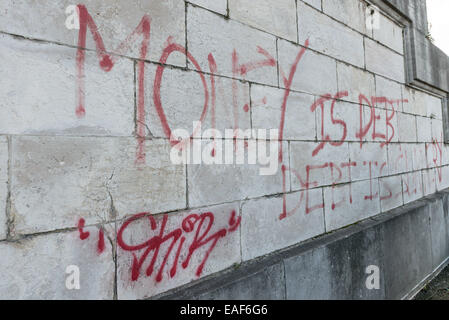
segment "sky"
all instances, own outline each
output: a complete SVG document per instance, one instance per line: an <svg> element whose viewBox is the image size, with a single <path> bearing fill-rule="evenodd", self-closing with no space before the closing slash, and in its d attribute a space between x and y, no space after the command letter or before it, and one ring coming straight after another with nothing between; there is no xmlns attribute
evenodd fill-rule
<svg viewBox="0 0 449 320"><path fill-rule="evenodd" d="M430 33L434 40L434 44L442 50L449 56L449 21L448 17L449 11L449 0L427 0L427 7L428 21L430 25Z"/></svg>

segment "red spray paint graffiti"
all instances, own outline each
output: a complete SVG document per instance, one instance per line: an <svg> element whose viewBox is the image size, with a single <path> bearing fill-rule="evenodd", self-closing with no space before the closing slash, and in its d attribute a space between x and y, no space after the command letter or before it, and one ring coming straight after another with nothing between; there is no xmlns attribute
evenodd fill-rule
<svg viewBox="0 0 449 320"><path fill-rule="evenodd" d="M207 261L211 253L219 240L228 234L236 231L240 223L240 217L236 217L236 212L232 210L227 228L223 228L212 234L210 234L211 229L214 225L215 217L212 212L208 212L200 214L192 214L188 216L182 221L181 226L168 233L165 231L169 215L164 214L160 223L159 232L144 242L136 245L131 245L125 242L122 235L132 222L145 217L148 219L149 227L152 231L156 231L158 228L156 219L147 213L140 213L130 218L123 223L118 232L117 237L117 241L120 248L126 251L132 252L133 257L133 261L131 269L131 278L134 282L139 278L140 272L150 253L153 252L150 262L145 272L146 276L151 276L155 268L156 261L159 256L160 249L163 243L168 242L169 246L157 273L156 280L158 282L162 281L164 268L175 246L177 246L172 265L169 273L171 277L175 277L181 253L183 249L187 249L187 254L185 259L181 263L182 268L187 268L194 253L200 248L205 247L206 249L203 259L196 269L196 276L200 276ZM189 233L194 233L193 239L189 245L184 246ZM138 259L137 253L142 250L143 252Z"/></svg>
<svg viewBox="0 0 449 320"><path fill-rule="evenodd" d="M85 225L85 220L82 218L80 218L78 224L77 229L78 227L79 236L81 240L85 240L89 238L90 234L90 232L86 231L84 231ZM105 247L104 233L103 229L99 228L97 247L97 252L100 254L104 251Z"/></svg>
<svg viewBox="0 0 449 320"><path fill-rule="evenodd" d="M353 134L360 143L361 149L365 140L380 141L380 149L392 142L397 131L393 121L401 103L408 103L405 99L394 100L384 97L373 97L369 98L362 94L359 95L359 126L355 132L351 132L346 119L336 116L335 111L337 101L348 96L348 90L322 95L310 108L310 112L321 111L321 129L319 143L312 153L313 158L327 147L338 147L348 140L349 133ZM287 171L296 177L305 191L301 193L300 202L294 210L287 212L285 198L280 219L284 219L295 212L302 201L306 201L306 214L322 208L324 203L309 205L308 190L317 186L317 181L310 181L311 171L326 170L332 178L332 186L336 185L342 177L342 170L347 168L351 177L351 168L362 165L353 161L338 163L329 162L307 164L305 172L306 179L303 181L300 173L284 165L282 157L282 144L286 110L292 84L300 62L309 47L309 42L307 39L290 67L288 77L277 62L263 47L256 47L258 53L264 57L260 60L241 63L236 49L231 55L233 76L232 91L232 107L234 118L234 129L238 129L237 78L260 68L278 68L285 88L281 106L279 129L279 160L281 164L283 178L284 194L286 193L286 177ZM138 70L137 118L136 125L138 144L136 163L143 163L145 159L145 101L144 97L145 83L145 70L144 65L148 51L150 36L150 18L145 15L137 27L116 49L113 56L107 53L101 36L95 23L84 6L79 4L80 25L77 54L78 90L78 104L75 113L81 118L85 113L84 63L87 28L89 28L96 46L96 51L101 69L108 72L112 69L118 56L122 55L141 35L140 56L137 66ZM183 46L175 43L169 37L161 55L153 83L153 101L165 135L169 138L172 145L183 147L184 143L191 143L191 138L181 143L171 136L171 129L165 114L161 96L161 86L166 63L172 53L177 52L185 55L198 72L204 89L204 106L199 118L199 123L203 123L209 110L209 90L206 78L197 61ZM216 77L218 66L211 52L208 56L210 76L211 108L212 128L216 127ZM370 194L363 197L368 201L380 196L372 189L373 170L383 170L387 164L368 161L362 163L369 170ZM187 230L180 228L184 231L159 236L149 248L154 251L164 241L183 242L182 233ZM330 125L341 129L341 136L331 137L324 121L325 103L330 103ZM433 146L435 155L434 162L436 166L439 152L441 160L441 148L434 142L426 148ZM82 229L85 224L80 222L80 237L89 237ZM136 259L135 265L138 270L145 259ZM332 210L341 205L341 201L332 204ZM350 185L348 201L352 203L352 193ZM249 112L250 105L243 105L244 112ZM198 127L193 130L192 137L196 133ZM441 170L438 169L439 177L441 182ZM385 127L385 132L381 131L380 127ZM389 194L380 199L393 196ZM266 97L261 101L266 104ZM384 104L384 109L377 108ZM208 240L214 243L215 238ZM165 225L163 221L162 232Z"/></svg>
<svg viewBox="0 0 449 320"><path fill-rule="evenodd" d="M85 105L85 74L84 70L85 54L87 28L89 28L96 46L96 51L100 66L103 71L108 72L113 68L118 56L123 55L135 41L140 34L143 37L140 49L140 55L138 63L138 81L137 122L138 147L136 159L137 164L145 161L144 147L145 127L145 103L144 99L145 77L145 73L144 62L147 56L150 34L150 18L145 14L141 21L134 31L114 50L115 55L111 55L107 53L103 40L94 21L84 5L78 5L80 27L78 35L78 47L76 59L78 88L77 91L78 102L76 110L76 115L83 118L86 112Z"/></svg>
<svg viewBox="0 0 449 320"><path fill-rule="evenodd" d="M339 119L335 119L334 114L334 110L337 100L342 98L348 96L348 91L343 91L339 92L333 96L329 94L323 96L316 101L310 108L311 112L315 112L318 106L322 107L321 108L321 137L322 141L315 149L312 154L313 156L318 155L319 151L323 149L327 142L333 146L341 146L346 139L347 133L347 126L344 120ZM342 136L338 142L331 142L331 139L329 135L325 133L324 116L325 112L324 107L324 102L328 100L332 100L330 112L331 120L332 124L342 126L343 130Z"/></svg>
<svg viewBox="0 0 449 320"><path fill-rule="evenodd" d="M442 168L441 168L443 164L443 152L441 143L439 143L436 138L432 139L432 143L427 145L425 149L429 149L432 146L431 151L427 151L432 153L430 155L431 162L435 165L437 171L438 179L439 182L442 182ZM441 139L442 141L442 136Z"/></svg>
<svg viewBox="0 0 449 320"><path fill-rule="evenodd" d="M285 123L285 116L288 98L290 94L290 90L297 67L301 59L305 53L309 45L309 40L307 39L304 46L298 53L291 67L288 79L284 76L283 77L284 84L286 89L281 107L281 118L279 128L279 162L283 163L282 149L282 145L283 135Z"/></svg>
<svg viewBox="0 0 449 320"><path fill-rule="evenodd" d="M132 33L113 51L114 55L110 55L106 51L103 40L94 21L84 5L78 5L80 25L78 37L77 66L78 87L77 91L78 101L76 112L77 117L82 117L86 114L85 103L85 74L84 69L87 28L89 28L95 43L100 66L103 71L108 72L113 68L118 56L123 55L135 41L138 36L142 36L138 66L138 72L137 117L136 121L138 145L136 159L137 164L145 163L145 101L144 97L145 83L145 70L144 66L148 51L150 35L150 18L145 14L140 23ZM170 128L162 105L160 93L163 73L168 57L175 51L184 54L197 70L203 84L205 100L203 110L200 117L199 122L203 122L208 111L209 95L207 84L203 73L196 59L181 45L172 43L172 37L168 37L166 46L163 50L155 76L153 90L153 101L165 135L174 146L179 143L178 147L183 147L186 142L190 142L190 139L182 143L172 138ZM267 59L239 64L238 56L235 50L232 56L234 76L240 75L245 76L250 72L259 68L277 66L276 60L263 48L257 46L257 51ZM212 116L213 128L215 128L215 86L213 75L218 68L211 53L208 58L211 72L211 84L213 97ZM233 97L234 129L238 128L237 86L234 79L233 86ZM301 50L290 74L289 80L285 79L286 84L289 88L298 63L305 50ZM244 105L245 112L249 112L249 105ZM191 135L194 136L198 126ZM288 97L286 93L285 106Z"/></svg>
<svg viewBox="0 0 449 320"><path fill-rule="evenodd" d="M213 212L197 213L191 214L183 219L180 226L169 232L166 231L169 218L168 214L163 214L159 222L155 217L146 212L137 214L126 220L119 229L117 235L117 244L122 250L132 253L133 261L130 269L132 281L137 281L144 265L149 259L149 263L145 270L146 276L151 276L155 270L158 258L162 259L155 278L156 282L161 282L163 279L164 270L172 254L174 254L174 259L169 272L171 279L176 275L179 264L184 270L188 267L194 255L202 248L203 259L196 268L195 276L200 277L209 258L220 239L224 239L227 235L236 231L240 225L241 217L236 215L234 210L230 214L227 226L211 234L212 227L215 227L215 216ZM124 239L124 234L131 226L133 222L144 221L143 219L147 219L149 231L154 234L147 240L139 244L129 244ZM97 246L98 253L103 252L105 247L103 230L99 228L99 236ZM84 225L84 219L80 219L78 226L81 241L89 238L89 232L83 231ZM161 254L161 248L164 243L168 243L168 248L165 253ZM181 256L185 257L182 261Z"/></svg>
<svg viewBox="0 0 449 320"><path fill-rule="evenodd" d="M172 145L175 145L179 143L178 140L172 139L171 129L169 125L162 105L160 93L163 73L165 68L164 66L170 54L176 51L186 55L195 67L200 77L204 88L204 92L205 100L203 109L200 118L199 123L203 122L207 114L209 97L208 89L205 77L198 63L194 57L189 53L186 50L183 46L177 44L171 43L165 48L159 61L161 65L158 66L155 77L153 89L153 100L163 128L163 130L167 138L169 138ZM199 124L194 130L192 137L199 130Z"/></svg>
<svg viewBox="0 0 449 320"><path fill-rule="evenodd" d="M83 230L85 226L85 220L82 218L81 218L78 223L78 227L79 235L81 240L84 240L88 238L90 234L89 232Z"/></svg>

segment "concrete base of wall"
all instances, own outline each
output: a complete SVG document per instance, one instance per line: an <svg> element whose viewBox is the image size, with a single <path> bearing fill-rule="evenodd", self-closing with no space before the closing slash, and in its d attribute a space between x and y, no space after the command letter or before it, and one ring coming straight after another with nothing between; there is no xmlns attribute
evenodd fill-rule
<svg viewBox="0 0 449 320"><path fill-rule="evenodd" d="M447 263L449 255L449 189L431 196L332 233L246 263L188 286L182 287L154 298L159 299L286 299L410 299ZM380 288L368 290L366 286L367 273L366 268L371 265L379 266Z"/></svg>

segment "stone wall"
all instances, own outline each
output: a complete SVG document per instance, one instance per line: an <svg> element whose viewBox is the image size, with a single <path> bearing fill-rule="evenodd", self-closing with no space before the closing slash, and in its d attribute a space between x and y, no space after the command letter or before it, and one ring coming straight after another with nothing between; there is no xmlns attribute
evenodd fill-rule
<svg viewBox="0 0 449 320"><path fill-rule="evenodd" d="M4 0L0 2L0 98L0 248L0 298L56 298L129 299L151 298L205 277L210 278L274 252L335 231L411 203L449 187L449 150L444 143L445 82L432 76L424 80L417 71L410 77L410 48L409 25L426 11L422 2L413 1L416 17L409 15L397 3L386 1L390 7L372 11L372 5L358 0L220 0L112 1L86 0L82 5L63 0L47 3L23 0ZM267 163L217 164L230 154L249 154L258 131L277 129L279 138L269 142L270 152L276 152L275 174L260 174ZM175 150L196 153L194 143L201 143L203 159L211 154L216 163L177 164L170 156ZM80 290L66 288L67 266L79 267ZM245 141L231 136L216 136L227 129L253 130ZM174 135L177 129L186 129L189 136L180 143ZM230 141L231 149L217 146Z"/></svg>

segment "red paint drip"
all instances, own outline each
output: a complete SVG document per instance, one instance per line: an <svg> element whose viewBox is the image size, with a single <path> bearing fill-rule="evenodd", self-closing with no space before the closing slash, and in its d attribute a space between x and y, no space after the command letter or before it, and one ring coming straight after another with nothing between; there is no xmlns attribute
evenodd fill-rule
<svg viewBox="0 0 449 320"><path fill-rule="evenodd" d="M103 71L108 72L112 69L115 63L116 57L107 54L103 40L96 24L84 5L78 5L80 25L78 36L78 46L76 59L78 88L77 89L77 95L78 101L75 113L80 118L84 117L86 112L85 107L85 75L84 68L87 28L89 28L96 46L96 53L99 60L99 65ZM138 65L138 90L137 113L137 137L138 143L136 159L136 163L144 163L145 159L144 147L145 125L144 90L145 86L144 79L144 61L146 58L149 44L150 32L150 19L148 15L144 15L140 23L132 32L117 48L114 52L119 56L124 54L126 50L129 50L131 45L136 39L138 35L142 35L143 39L141 43L140 54Z"/></svg>
<svg viewBox="0 0 449 320"><path fill-rule="evenodd" d="M83 231L84 225L85 227L85 222L84 218L80 218L78 223L78 227L79 235L81 240L84 240L88 238L90 234L88 231Z"/></svg>
<svg viewBox="0 0 449 320"><path fill-rule="evenodd" d="M100 255L104 250L105 248L104 233L102 229L99 229L99 236L97 246L97 251Z"/></svg>
<svg viewBox="0 0 449 320"><path fill-rule="evenodd" d="M237 80L233 79L232 82L232 103L234 122L234 130L238 130L238 93ZM239 75L239 60L238 55L235 49L234 48L232 55L232 74L234 79ZM234 133L234 137L235 139L235 135ZM236 147L236 143L234 146Z"/></svg>
<svg viewBox="0 0 449 320"><path fill-rule="evenodd" d="M208 56L209 68L211 75L210 74L211 90L211 96L212 100L211 107L211 115L212 129L216 129L216 113L215 115L216 107L216 90L215 79L214 74L216 74L218 69L217 66L216 62L211 52ZM215 142L216 144L215 137L215 131L213 131L213 138L214 148L213 148L211 153L212 157L215 157L215 146L216 148Z"/></svg>
<svg viewBox="0 0 449 320"><path fill-rule="evenodd" d="M282 172L283 184L282 183L283 189L283 195L284 193L283 199L282 212L279 217L279 220L282 220L286 218L287 216L286 201L286 197L285 195L287 191L286 188L286 173L285 175L286 170L286 166L282 164L281 168Z"/></svg>

